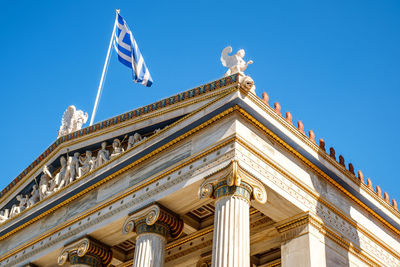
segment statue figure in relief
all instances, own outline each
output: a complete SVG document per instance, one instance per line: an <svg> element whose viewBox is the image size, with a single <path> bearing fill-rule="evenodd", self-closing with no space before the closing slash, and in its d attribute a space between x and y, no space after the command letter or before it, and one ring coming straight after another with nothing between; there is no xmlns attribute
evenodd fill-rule
<svg viewBox="0 0 400 267"><path fill-rule="evenodd" d="M5 209L5 210L0 211L0 223L2 223L6 221L7 219L8 221L9 215L9 209Z"/></svg>
<svg viewBox="0 0 400 267"><path fill-rule="evenodd" d="M26 209L27 202L28 200L28 196L18 195L17 194L16 200L20 203L18 204L14 204L11 209L10 214L10 218L11 218L20 213L24 210Z"/></svg>
<svg viewBox="0 0 400 267"><path fill-rule="evenodd" d="M32 190L32 191L29 198L27 202L27 208L31 207L32 206L40 200L40 196L38 188L39 187L35 184L34 183Z"/></svg>
<svg viewBox="0 0 400 267"><path fill-rule="evenodd" d="M109 161L109 152L106 148L107 144L106 142L102 142L101 145L101 149L98 151L96 161L96 167L98 167L102 165L108 161Z"/></svg>
<svg viewBox="0 0 400 267"><path fill-rule="evenodd" d="M119 155L124 152L124 150L121 146L121 143L119 139L114 139L112 146L113 147L113 151L110 157L110 159L111 159Z"/></svg>
<svg viewBox="0 0 400 267"><path fill-rule="evenodd" d="M94 169L94 162L92 156L92 152L88 150L87 149L84 159L80 158L79 159L79 163L83 166L79 167L79 177L80 177L85 174L89 172Z"/></svg>
<svg viewBox="0 0 400 267"><path fill-rule="evenodd" d="M60 159L60 163L61 167L59 171L56 175L54 183L54 191L57 191L65 186L69 181L69 169L68 167L66 158L63 156L61 156Z"/></svg>
<svg viewBox="0 0 400 267"><path fill-rule="evenodd" d="M79 178L79 152L75 152L73 157L69 157L68 155L68 167L67 167L69 174L68 184L72 182L77 178Z"/></svg>
<svg viewBox="0 0 400 267"><path fill-rule="evenodd" d="M128 143L126 150L130 149L132 147L136 144L140 142L142 140L142 136L138 133L134 133L136 134L129 136Z"/></svg>
<svg viewBox="0 0 400 267"><path fill-rule="evenodd" d="M252 59L246 63L244 60L245 52L242 48L237 53L233 55L228 55L232 52L232 48L233 47L229 46L225 48L224 48L221 54L221 62L223 66L229 68L227 72L226 72L224 76L228 76L233 74L238 73L244 74L244 72L247 68L248 65L253 63Z"/></svg>
<svg viewBox="0 0 400 267"><path fill-rule="evenodd" d="M44 199L50 193L49 189L49 183L52 178L53 178L51 173L47 165L44 165L43 168L42 173L39 184L39 190L40 200Z"/></svg>
<svg viewBox="0 0 400 267"><path fill-rule="evenodd" d="M75 106L71 105L65 111L62 118L62 123L58 132L58 134L57 138L68 134L81 129L83 124L87 121L88 117L88 113L87 112L85 113L81 110L77 110Z"/></svg>

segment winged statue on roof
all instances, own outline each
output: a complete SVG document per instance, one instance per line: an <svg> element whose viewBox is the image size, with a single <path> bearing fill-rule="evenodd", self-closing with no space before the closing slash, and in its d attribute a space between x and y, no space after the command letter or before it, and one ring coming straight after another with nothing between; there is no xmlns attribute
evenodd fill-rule
<svg viewBox="0 0 400 267"><path fill-rule="evenodd" d="M224 76L228 76L236 73L240 73L243 74L246 69L247 69L248 65L253 63L253 61L251 60L247 62L242 58L245 56L245 51L242 49L238 50L236 54L232 55L228 55L233 52L232 51L232 47L228 46L222 50L221 57L221 61L223 66L229 68L227 72L226 72Z"/></svg>
<svg viewBox="0 0 400 267"><path fill-rule="evenodd" d="M83 124L87 121L88 117L88 113L87 112L85 113L81 110L77 110L75 106L71 104L65 111L62 118L62 123L58 132L58 134L57 138L81 129Z"/></svg>

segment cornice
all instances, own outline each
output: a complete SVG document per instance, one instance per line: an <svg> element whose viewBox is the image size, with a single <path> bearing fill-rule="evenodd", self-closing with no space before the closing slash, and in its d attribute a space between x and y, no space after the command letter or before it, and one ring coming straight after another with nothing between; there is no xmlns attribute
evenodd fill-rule
<svg viewBox="0 0 400 267"><path fill-rule="evenodd" d="M193 116L202 110L213 104L217 102L221 99L228 95L232 92L237 90L237 87L230 87L217 93L205 96L205 98L195 100L198 101L203 101L209 98L218 97L203 106L199 109L185 116L177 121L166 127L157 133L149 137L145 140L135 145L128 150L124 153L108 161L101 166L87 173L58 191L54 193L49 197L39 201L32 206L28 209L26 209L12 218L0 224L0 226L7 224L15 220L20 217L27 212L40 204L56 197L64 192L69 188L95 173L105 169L105 168L126 155L126 153L135 149L138 147L143 147L154 139L183 121ZM57 151L54 151L54 153L58 153L58 151L69 146L73 145L77 143L83 142L98 136L120 129L119 127L115 127L117 128L110 129L106 132L100 132L95 135L86 137L76 141L69 143L67 143L59 147ZM137 123L139 121L132 121L129 125ZM38 166L38 168L42 168L42 166L47 162L42 162L42 165ZM145 120L150 119L147 117L140 120ZM128 126L124 125L123 128ZM163 147L159 148L163 150ZM28 180L31 177L27 177ZM15 190L19 187L17 187L13 190ZM190 103L186 103L189 105Z"/></svg>
<svg viewBox="0 0 400 267"><path fill-rule="evenodd" d="M95 124L59 138L52 144L18 176L0 192L0 200L5 198L11 194L16 190L15 185L25 183L27 175L37 171L43 165L37 166L46 158L48 158L54 155L61 149L59 145L75 139L81 139L80 142L83 141L81 137L89 135L92 138L98 135L91 135L95 132L102 132L99 134L104 134L103 129L110 127L112 127L111 131L115 131L115 130L130 124L124 124L125 122L133 119L153 112L160 109L176 105L176 103L182 102L186 102L185 100L191 99L218 89L227 87L231 85L237 85L239 81L237 73L200 86L156 102L114 117L104 121ZM212 95L206 95L205 99L222 93L220 90ZM185 105L201 101L199 98ZM159 112L156 116L163 114L163 112ZM183 107L180 105L174 109ZM112 126L119 125L118 128Z"/></svg>
<svg viewBox="0 0 400 267"><path fill-rule="evenodd" d="M295 177L281 167L276 165L276 164L267 158L254 148L249 145L240 135L237 135L236 142L243 146L269 165L276 171L289 180L304 191L315 200L319 202L331 210L342 219L349 223L353 227L359 231L371 240L377 244L378 244L393 256L400 259L400 254L396 251L391 248L381 241L372 233L367 229L339 210L336 206L316 192L305 185ZM290 221L295 219L298 215L292 217L284 221ZM247 172L248 175L252 175L251 173Z"/></svg>
<svg viewBox="0 0 400 267"><path fill-rule="evenodd" d="M274 133L258 121L246 111L242 108L238 108L239 113L245 118L258 128L274 139L274 140L289 152L313 170L320 176L322 177L337 188L349 198L367 211L379 221L391 230L398 235L400 235L400 231L393 226L384 219L373 210L348 191L342 186L310 161L288 144L280 138Z"/></svg>
<svg viewBox="0 0 400 267"><path fill-rule="evenodd" d="M325 226L321 219L316 216L310 212L305 212L285 220L277 224L276 229L281 235L284 241L290 240L311 232L308 226L312 226L322 234L328 237L341 247L350 252L361 260L369 265L371 264L374 266L382 266L382 264L376 259L371 255L360 249L355 247L348 241L343 239L339 234Z"/></svg>
<svg viewBox="0 0 400 267"><path fill-rule="evenodd" d="M37 239L25 244L21 247L16 249L8 254L0 257L0 262L20 252L28 247L37 243L64 229L69 227L75 223L95 213L111 204L116 203L122 199L164 178L185 166L187 166L199 159L226 146L235 141L235 136L229 136L216 145L210 147L204 151L195 155L186 161L150 179L144 181L138 184L133 188L123 193L111 200L103 203L99 205L95 208L82 214L78 217L67 222L63 225L59 226L37 238ZM117 176L118 175L106 177L106 181L98 183L89 188L84 192L58 205L52 209L12 231L0 237L0 241L40 219L55 211L55 210L64 206L75 199ZM126 171L138 164L138 161L137 161L126 167ZM195 130L188 135L180 140L181 141L190 135L195 134ZM219 119L222 117L214 118L206 123L208 124L213 122L213 119ZM204 127L199 126L198 131ZM165 145L165 150L170 146ZM158 152L164 151L162 149Z"/></svg>
<svg viewBox="0 0 400 267"><path fill-rule="evenodd" d="M246 116L246 112L237 106L235 106L230 108L209 120L198 126L192 130L173 140L168 143L161 148L148 155L145 156L126 167L117 173L110 176L89 188L80 194L62 203L38 218L22 226L18 230L22 229L24 227L45 216L49 213L67 204L73 200L90 191L104 183L114 178L120 174L125 172L140 163L151 158L175 144L198 132L209 125L237 111L250 121L254 120L248 113ZM115 202L128 195L166 176L171 170L163 174L150 180L144 182L133 189L116 198L110 202L101 205L95 209L90 211L58 228L34 241L33 243L38 242L53 233L70 225L74 222L91 214L111 203ZM21 248L1 258L0 261L12 256L13 255L24 248L32 244L32 242L25 245ZM220 147L237 139L234 137L228 139L223 143L212 149L214 151ZM174 169L179 168L190 163L194 158L190 160L174 168ZM8 236L16 232L17 230L4 236L0 237L0 241ZM195 157L197 158L202 155L206 155L210 151L207 151ZM288 144L284 144L282 140L278 141L284 146ZM264 126L263 130L268 133L267 129ZM260 127L260 126L255 123L256 126ZM384 225L388 226L387 223Z"/></svg>
<svg viewBox="0 0 400 267"><path fill-rule="evenodd" d="M365 192L375 200L388 209L396 216L400 219L400 209L399 211L395 209L381 198L377 194L358 179L349 171L343 166L333 159L315 143L311 141L307 136L299 131L296 127L285 120L282 116L278 114L268 105L263 102L259 97L252 93L243 92L260 108L267 113L277 121L310 148L326 161L335 167L340 173L344 175L357 186L362 188Z"/></svg>

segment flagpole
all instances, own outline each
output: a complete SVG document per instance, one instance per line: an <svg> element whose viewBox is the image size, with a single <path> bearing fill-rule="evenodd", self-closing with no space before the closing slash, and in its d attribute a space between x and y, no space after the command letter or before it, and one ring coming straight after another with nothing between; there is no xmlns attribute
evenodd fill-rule
<svg viewBox="0 0 400 267"><path fill-rule="evenodd" d="M118 8L116 11L116 16L114 24L113 29L110 40L106 58L101 77L100 82L98 89L96 98L92 113L91 119L90 122L90 126L92 125L94 120L98 105L99 100L104 84L105 76L108 68L109 62L110 53L112 52L111 50L113 39L115 34L117 19L118 19L118 15L120 11Z"/></svg>

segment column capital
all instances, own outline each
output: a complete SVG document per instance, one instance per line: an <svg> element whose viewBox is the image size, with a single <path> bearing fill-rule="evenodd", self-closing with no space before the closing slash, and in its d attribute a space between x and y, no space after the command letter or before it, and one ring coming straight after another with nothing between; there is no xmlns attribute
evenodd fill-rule
<svg viewBox="0 0 400 267"><path fill-rule="evenodd" d="M315 234L322 231L323 222L318 218L309 212L304 212L278 223L279 224L275 227L281 236L281 240L284 241L290 240L303 235L311 232Z"/></svg>
<svg viewBox="0 0 400 267"><path fill-rule="evenodd" d="M233 196L234 195L242 197L248 200L253 199L262 204L266 203L267 199L267 194L263 184L248 174L245 170L241 168L237 160L232 160L231 163L220 172L217 177L214 176L205 180L201 185L199 191L199 195L200 199L208 198L209 197L218 199L218 198L229 195Z"/></svg>
<svg viewBox="0 0 400 267"><path fill-rule="evenodd" d="M159 204L153 204L149 206L130 215L126 220L123 226L122 230L123 234L127 234L135 231L139 234L144 233L154 233L159 234L165 237L169 236L173 238L179 237L182 232L183 228L183 222L181 218L177 215L171 211L163 207Z"/></svg>
<svg viewBox="0 0 400 267"><path fill-rule="evenodd" d="M63 249L58 258L58 265L64 265L68 260L72 264L83 264L88 263L93 264L90 266L107 266L111 262L112 258L112 251L108 246L104 245L97 241L89 237L84 237L68 245Z"/></svg>

